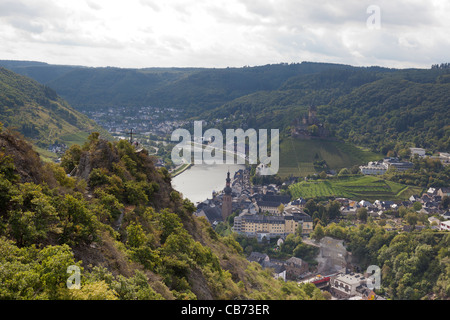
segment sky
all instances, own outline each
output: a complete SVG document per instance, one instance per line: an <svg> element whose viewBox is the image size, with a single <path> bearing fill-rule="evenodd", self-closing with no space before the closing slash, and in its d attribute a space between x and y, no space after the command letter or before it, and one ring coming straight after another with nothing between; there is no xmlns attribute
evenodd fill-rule
<svg viewBox="0 0 450 320"><path fill-rule="evenodd" d="M30 60L58 64L100 67L110 66L126 68L167 67L236 67L308 61L341 63L357 66L380 66L398 68L428 68L433 64L450 62L450 0L312 0L264 0L119 0L0 0L0 60Z"/></svg>

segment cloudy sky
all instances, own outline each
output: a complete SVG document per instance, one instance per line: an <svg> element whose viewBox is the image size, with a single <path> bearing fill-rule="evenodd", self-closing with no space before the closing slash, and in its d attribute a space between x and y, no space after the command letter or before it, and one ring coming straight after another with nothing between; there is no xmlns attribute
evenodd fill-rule
<svg viewBox="0 0 450 320"><path fill-rule="evenodd" d="M0 59L44 61L49 63L94 66L144 67L235 67L261 65L273 63L310 61L342 63L361 66L377 65L391 67L429 67L434 63L450 62L450 0L271 0L84 0L0 0Z"/></svg>

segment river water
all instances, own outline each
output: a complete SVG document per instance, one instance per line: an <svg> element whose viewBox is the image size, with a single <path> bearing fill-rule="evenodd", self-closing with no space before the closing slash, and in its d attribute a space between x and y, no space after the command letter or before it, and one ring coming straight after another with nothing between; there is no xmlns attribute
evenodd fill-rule
<svg viewBox="0 0 450 320"><path fill-rule="evenodd" d="M213 191L219 192L225 188L227 173L229 170L231 178L234 176L234 173L241 169L245 169L245 165L231 164L233 165L223 164L221 165L217 164L213 165L202 164L198 165L194 165L172 179L172 185L174 189L182 193L184 197L189 199L194 205L207 199L211 199Z"/></svg>

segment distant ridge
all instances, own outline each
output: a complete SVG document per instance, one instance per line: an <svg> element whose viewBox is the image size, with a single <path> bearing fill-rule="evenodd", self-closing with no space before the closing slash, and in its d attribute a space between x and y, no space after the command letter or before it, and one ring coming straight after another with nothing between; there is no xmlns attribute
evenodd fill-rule
<svg viewBox="0 0 450 320"><path fill-rule="evenodd" d="M66 142L65 137L78 134L83 133L87 136L91 131L98 131L106 138L110 138L109 134L102 128L82 114L71 107L68 103L58 96L54 90L47 86L41 84L30 78L20 75L0 66L0 121L5 127L17 130L40 147L44 147L57 141L62 143Z"/></svg>

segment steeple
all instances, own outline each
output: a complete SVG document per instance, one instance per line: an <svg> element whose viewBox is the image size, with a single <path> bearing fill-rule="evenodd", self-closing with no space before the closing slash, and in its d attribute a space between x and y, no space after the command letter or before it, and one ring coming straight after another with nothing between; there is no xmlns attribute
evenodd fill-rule
<svg viewBox="0 0 450 320"><path fill-rule="evenodd" d="M222 201L222 215L223 221L227 221L225 220L231 215L232 211L232 191L231 184L230 173L228 170L226 181L226 185L224 189L224 193Z"/></svg>
<svg viewBox="0 0 450 320"><path fill-rule="evenodd" d="M228 170L226 181L226 187L224 189L225 194L227 194L231 195L232 190L231 188L231 184L230 173Z"/></svg>

